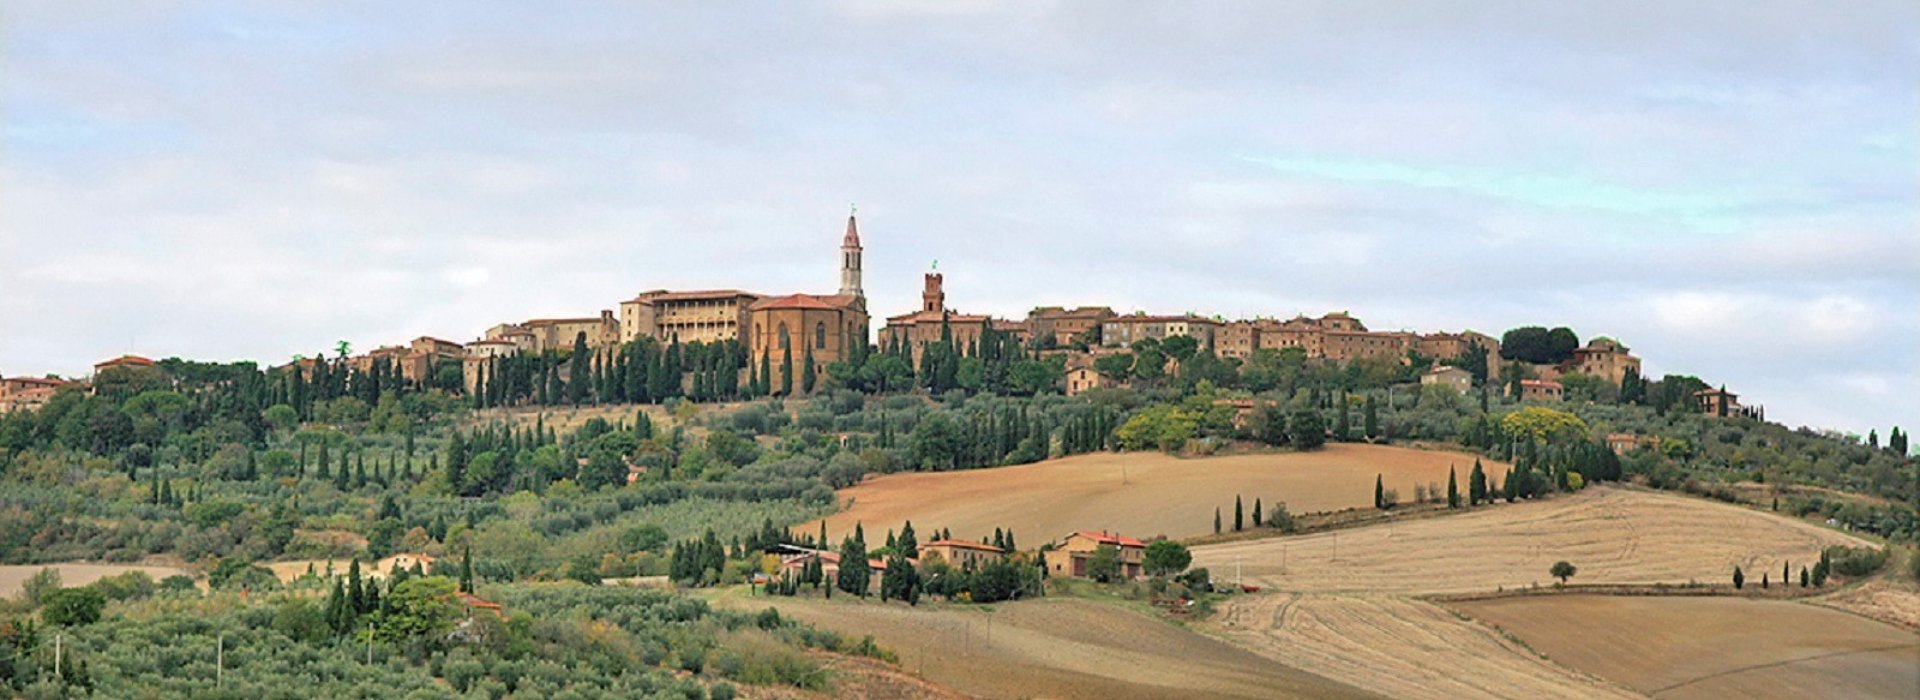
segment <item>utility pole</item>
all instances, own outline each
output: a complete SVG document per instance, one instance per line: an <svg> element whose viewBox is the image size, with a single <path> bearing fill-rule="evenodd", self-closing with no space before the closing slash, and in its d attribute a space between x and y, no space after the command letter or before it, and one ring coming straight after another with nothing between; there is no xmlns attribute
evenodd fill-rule
<svg viewBox="0 0 1920 700"><path fill-rule="evenodd" d="M63 635L60 633L56 633L56 655L54 668L54 672L56 683L61 682L62 676L61 672L62 668Z"/></svg>
<svg viewBox="0 0 1920 700"><path fill-rule="evenodd" d="M217 637L216 660L216 687L221 687L223 683L224 657L224 633L222 632Z"/></svg>
<svg viewBox="0 0 1920 700"><path fill-rule="evenodd" d="M368 626L367 657L367 664L371 665L372 661L373 647L373 623L369 621Z"/></svg>

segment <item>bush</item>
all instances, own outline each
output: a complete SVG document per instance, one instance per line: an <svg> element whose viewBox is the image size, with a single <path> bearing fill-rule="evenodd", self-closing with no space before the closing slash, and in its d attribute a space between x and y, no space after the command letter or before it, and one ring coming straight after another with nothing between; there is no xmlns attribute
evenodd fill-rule
<svg viewBox="0 0 1920 700"><path fill-rule="evenodd" d="M1884 566L1889 555L1889 550L1884 548L1834 546L1827 549L1827 553L1830 561L1829 568L1832 573L1852 577L1866 576L1878 571Z"/></svg>
<svg viewBox="0 0 1920 700"><path fill-rule="evenodd" d="M100 619L101 611L107 599L98 591L91 588L73 588L50 592L43 597L42 618L47 624L57 626L76 626L92 624Z"/></svg>

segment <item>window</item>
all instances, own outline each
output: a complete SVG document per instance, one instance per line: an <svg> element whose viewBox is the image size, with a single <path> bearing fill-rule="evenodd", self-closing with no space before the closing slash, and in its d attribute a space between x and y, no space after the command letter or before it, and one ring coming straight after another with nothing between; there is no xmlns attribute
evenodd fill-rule
<svg viewBox="0 0 1920 700"><path fill-rule="evenodd" d="M824 349L826 346L826 330L823 322L817 322L815 333L815 349Z"/></svg>

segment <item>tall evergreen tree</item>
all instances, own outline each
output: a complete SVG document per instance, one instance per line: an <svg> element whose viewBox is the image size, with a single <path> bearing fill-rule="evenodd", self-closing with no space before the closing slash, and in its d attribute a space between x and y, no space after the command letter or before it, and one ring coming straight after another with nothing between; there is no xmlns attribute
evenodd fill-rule
<svg viewBox="0 0 1920 700"><path fill-rule="evenodd" d="M1386 506L1383 481L1383 476L1377 474L1374 495L1374 505L1376 509L1385 510Z"/></svg>
<svg viewBox="0 0 1920 700"><path fill-rule="evenodd" d="M1460 507L1460 496L1458 488L1456 471L1450 465L1449 474L1449 479L1447 487L1447 501L1449 509L1456 509Z"/></svg>
<svg viewBox="0 0 1920 700"><path fill-rule="evenodd" d="M779 392L782 396L791 396L793 387L793 359L790 345L783 348L783 356Z"/></svg>
<svg viewBox="0 0 1920 700"><path fill-rule="evenodd" d="M1236 495L1235 508L1235 513L1233 523L1233 530L1236 532L1242 531L1244 527L1244 516L1242 496Z"/></svg>

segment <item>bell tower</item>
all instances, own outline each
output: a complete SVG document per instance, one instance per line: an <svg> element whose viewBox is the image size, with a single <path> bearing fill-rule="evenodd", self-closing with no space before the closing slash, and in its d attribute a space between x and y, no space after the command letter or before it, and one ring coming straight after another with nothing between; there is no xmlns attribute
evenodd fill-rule
<svg viewBox="0 0 1920 700"><path fill-rule="evenodd" d="M858 235L855 216L857 208L850 211L841 248L840 283L839 295L856 297L864 300L864 293L862 289L862 259L863 249Z"/></svg>

